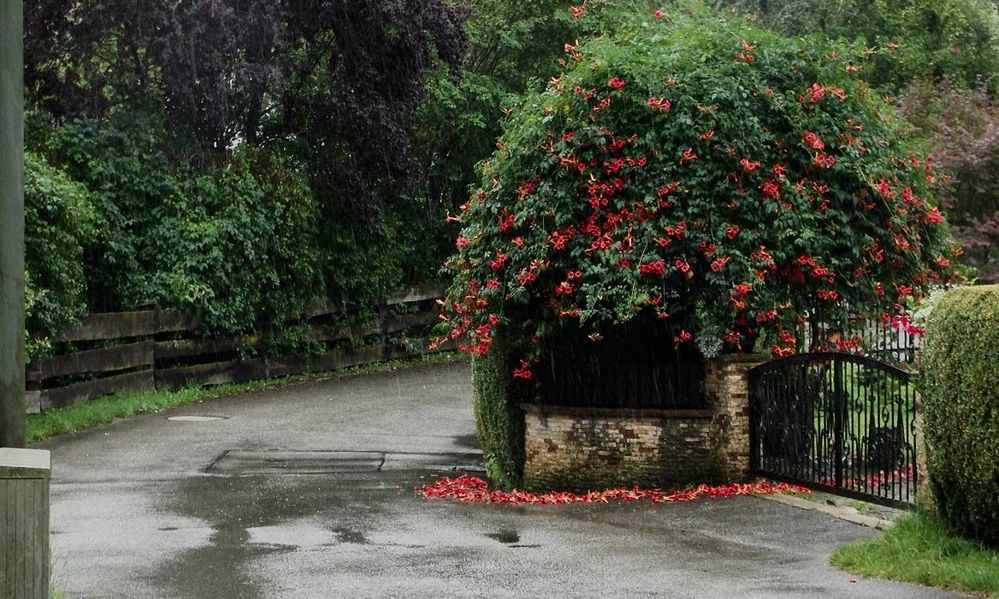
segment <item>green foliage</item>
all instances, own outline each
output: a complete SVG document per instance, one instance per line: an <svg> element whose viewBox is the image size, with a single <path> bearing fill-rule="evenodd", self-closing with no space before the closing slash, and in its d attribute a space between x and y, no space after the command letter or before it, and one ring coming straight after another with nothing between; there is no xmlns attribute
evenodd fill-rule
<svg viewBox="0 0 999 599"><path fill-rule="evenodd" d="M974 88L980 80L996 84L992 79L999 74L999 18L995 4L985 0L844 0L834 2L817 2L806 0L723 0L722 5L733 6L758 15L764 23L778 31L793 35L820 33L829 38L857 41L871 49L865 61L869 82L890 92L898 92L915 78L949 78L967 88Z"/></svg>
<svg viewBox="0 0 999 599"><path fill-rule="evenodd" d="M978 539L999 548L999 436L999 370L996 366L996 356L999 351L999 285L955 289L943 296L936 305L928 320L921 364L921 391L924 407L928 468L931 485L942 517L951 529L963 536Z"/></svg>
<svg viewBox="0 0 999 599"><path fill-rule="evenodd" d="M489 156L500 133L504 112L517 104L525 90L541 89L548 77L558 72L563 43L579 35L578 28L569 18L568 3L563 0L533 0L526 2L511 0L470 0L465 25L468 42L459 77L444 64L429 73L426 91L418 111L420 126L417 133L420 160L427 174L422 190L428 206L439 223L467 199L469 186L476 180L474 165ZM438 257L447 255L455 229L439 226L431 227Z"/></svg>
<svg viewBox="0 0 999 599"><path fill-rule="evenodd" d="M487 353L495 327L506 327L513 352L524 358L516 376L530 377L529 362L537 357L540 343L555 338L560 329L579 326L596 336L646 310L689 327L675 341L684 343L698 336L698 346L750 352L759 335L766 335L775 353L793 351L792 329L805 313L820 312L833 322L857 312L878 316L909 296L951 276L946 232L932 197L933 171L903 143L904 132L889 106L850 71L858 56L847 47L829 46L816 39L793 40L707 14L700 4L685 4L658 20L647 14L625 22L615 35L596 38L569 49L569 67L542 92L531 94L508 121L497 152L482 165L482 187L464 208L457 255L449 262L456 279L449 295L450 338L457 338L468 352Z"/></svg>
<svg viewBox="0 0 999 599"><path fill-rule="evenodd" d="M26 327L31 336L28 346L29 357L41 349L39 343L57 329L72 322L86 310L85 296L86 284L83 267L84 249L92 243L99 231L99 221L86 188L70 179L64 172L50 165L39 155L30 152L25 155L24 194L25 209L26 281Z"/></svg>
<svg viewBox="0 0 999 599"><path fill-rule="evenodd" d="M896 519L894 526L875 538L863 540L837 549L829 560L833 565L855 574L946 588L993 597L999 597L999 553L980 544L954 536L936 513L921 511Z"/></svg>
<svg viewBox="0 0 999 599"><path fill-rule="evenodd" d="M200 311L205 335L227 335L250 332L263 334L274 350L295 342L294 330L284 325L302 316L308 302L328 297L345 309L369 308L402 284L405 259L418 260L422 255L409 249L421 241L405 214L389 208L381 223L369 224L344 209L324 212L301 166L264 149L242 146L225 165L208 167L198 174L171 161L163 124L153 117L121 114L108 121L78 118L47 130L43 120L35 116L30 140L59 162L93 204L100 229L77 260L77 268L85 269L91 310L119 310L150 302ZM338 223L320 234L322 221Z"/></svg>
<svg viewBox="0 0 999 599"><path fill-rule="evenodd" d="M418 0L401 5L395 0L358 3L209 1L180 4L159 0L137 3L40 0L25 15L25 83L29 112L26 145L78 186L92 206L98 226L74 263L86 282L86 292L68 312L125 310L149 303L199 310L206 335L254 332L273 342L268 350L296 349L305 342L290 323L300 317L311 300L330 300L344 309L370 309L390 292L435 273L441 257L427 223L440 220L413 191L423 172L413 160L414 129L428 70L435 64L453 76L466 43L459 9L440 0ZM33 315L49 328L68 321L48 304L61 301L45 272L31 268ZM44 254L38 237L29 241L28 254ZM79 278L67 277L64 285L80 287Z"/></svg>
<svg viewBox="0 0 999 599"><path fill-rule="evenodd" d="M224 335L252 330L272 337L283 323L303 315L307 302L323 295L318 248L318 209L304 178L265 153L248 151L239 155L218 177L204 176L178 184L181 190L153 210L156 222L145 235L146 275L140 293L168 305L197 308L202 314L207 331Z"/></svg>
<svg viewBox="0 0 999 599"><path fill-rule="evenodd" d="M518 404L523 390L511 376L513 369L511 355L505 351L501 342L487 355L473 359L472 383L473 387L473 404L479 441L482 446L487 475L494 484L508 488L518 488L522 483L524 460L524 416Z"/></svg>
<svg viewBox="0 0 999 599"><path fill-rule="evenodd" d="M947 216L953 234L964 250L961 261L975 268L980 281L999 282L999 108L989 98L983 85L975 90L966 90L947 80L936 82L920 80L907 87L900 103L900 113L915 126L917 133L926 138L936 164L949 175L939 194L940 203Z"/></svg>
<svg viewBox="0 0 999 599"><path fill-rule="evenodd" d="M88 285L88 304L93 311L124 309L159 298L146 295L148 254L143 245L150 230L157 222L156 209L179 192L179 177L163 150L164 124L152 115L120 113L105 121L89 118L76 118L55 126L44 113L34 112L26 143L59 166L73 179L85 187L102 226L96 239L87 250L85 272Z"/></svg>

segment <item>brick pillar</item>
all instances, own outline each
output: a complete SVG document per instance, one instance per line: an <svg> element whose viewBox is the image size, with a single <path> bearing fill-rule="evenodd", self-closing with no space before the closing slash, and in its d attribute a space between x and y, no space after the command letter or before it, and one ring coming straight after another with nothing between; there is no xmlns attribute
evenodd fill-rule
<svg viewBox="0 0 999 599"><path fill-rule="evenodd" d="M708 405L712 412L713 453L717 477L724 481L742 481L749 478L750 471L749 408L749 371L770 358L765 354L729 354L708 360L705 365L705 389Z"/></svg>

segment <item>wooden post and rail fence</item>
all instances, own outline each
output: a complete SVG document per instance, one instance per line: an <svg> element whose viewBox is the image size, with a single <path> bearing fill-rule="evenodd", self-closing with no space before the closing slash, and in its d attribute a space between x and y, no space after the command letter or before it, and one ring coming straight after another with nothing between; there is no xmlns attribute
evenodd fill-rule
<svg viewBox="0 0 999 599"><path fill-rule="evenodd" d="M436 300L444 294L441 286L426 286L406 290L388 297L377 310L377 317L361 324L338 328L321 323L331 317L342 318L344 313L325 304L318 304L309 309L305 339L323 352L315 355L241 358L240 352L260 348L260 339L251 335L218 339L197 338L198 318L194 312L154 308L127 312L89 314L80 320L80 324L53 337L52 341L66 351L32 360L26 369L26 410L33 413L84 401L107 394L157 389L176 389L191 385L215 385L326 371L431 353L426 347L426 329L438 321ZM392 336L400 333L413 333L419 336L410 347L397 347Z"/></svg>

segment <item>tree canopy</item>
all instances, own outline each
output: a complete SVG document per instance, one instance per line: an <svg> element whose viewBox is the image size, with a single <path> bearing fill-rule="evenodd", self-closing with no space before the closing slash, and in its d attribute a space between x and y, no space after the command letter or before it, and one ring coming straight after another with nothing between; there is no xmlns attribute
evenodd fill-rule
<svg viewBox="0 0 999 599"><path fill-rule="evenodd" d="M426 71L437 60L456 68L466 44L459 10L440 0L381 0L363 3L346 0L263 1L259 0L140 0L123 4L87 0L39 0L28 5L26 24L26 85L34 102L59 120L83 115L99 119L120 111L155 112L165 117L175 150L195 164L208 160L222 160L239 144L275 146L306 164L312 182L325 200L339 202L365 213L378 212L388 197L409 186L419 172L411 155L411 138Z"/></svg>

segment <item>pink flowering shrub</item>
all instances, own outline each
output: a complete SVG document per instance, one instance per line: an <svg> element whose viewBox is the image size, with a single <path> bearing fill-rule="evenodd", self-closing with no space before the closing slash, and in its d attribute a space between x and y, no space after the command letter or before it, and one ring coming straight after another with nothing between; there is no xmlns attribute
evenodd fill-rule
<svg viewBox="0 0 999 599"><path fill-rule="evenodd" d="M936 177L930 163L907 150L891 108L856 76L854 54L813 41L788 40L749 26L676 13L640 18L617 34L567 46L567 69L542 92L529 96L508 121L493 157L481 165L482 183L458 215L463 228L448 266L455 279L442 308L447 330L437 342L456 339L463 350L485 356L501 327L515 356L514 377L531 379L545 341L580 327L595 340L642 313L665 325L663 343L712 345L728 352L751 352L759 339L777 355L795 351L794 326L815 310L831 318L861 313L888 319L931 285L945 283L954 276L943 216L932 198Z"/></svg>

